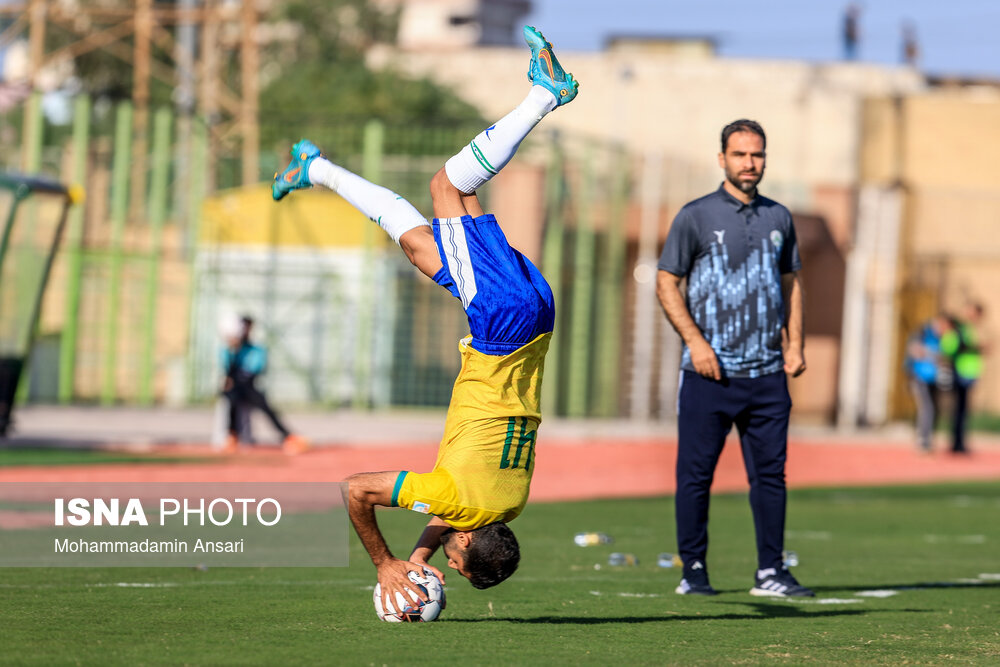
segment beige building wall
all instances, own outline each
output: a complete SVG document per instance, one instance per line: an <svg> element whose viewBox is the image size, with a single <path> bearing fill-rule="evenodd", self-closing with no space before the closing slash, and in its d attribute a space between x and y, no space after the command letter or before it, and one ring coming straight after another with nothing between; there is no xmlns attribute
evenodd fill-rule
<svg viewBox="0 0 1000 667"><path fill-rule="evenodd" d="M811 187L853 184L856 180L861 102L866 96L915 93L926 87L917 70L862 64L811 64L792 61L759 61L714 58L704 49L681 50L657 49L655 43L617 40L608 51L595 52L557 52L562 65L574 74L581 86L578 98L564 110L558 110L545 119L544 127L623 142L635 153L660 152L688 163L694 175L691 194L717 186L720 179L716 162L721 127L742 116L760 121L767 131L769 160L766 190L791 206L801 208L811 204ZM529 84L526 78L529 51L525 48L484 48L467 50L464 55L430 50L408 51L380 48L369 53L369 63L376 68L389 66L448 85L490 119L502 117L525 96Z"/></svg>

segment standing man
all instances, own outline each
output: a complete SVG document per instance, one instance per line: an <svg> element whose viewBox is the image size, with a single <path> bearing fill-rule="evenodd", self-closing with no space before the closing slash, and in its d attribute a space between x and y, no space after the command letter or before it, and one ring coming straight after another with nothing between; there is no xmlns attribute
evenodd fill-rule
<svg viewBox="0 0 1000 667"><path fill-rule="evenodd" d="M941 352L942 337L949 331L952 325L946 315L941 313L926 322L907 340L905 367L909 380L909 386L915 402L918 443L922 452L930 453L932 449L933 432L937 419L939 407L939 396L942 391L950 391L953 385L953 373L950 363L946 363Z"/></svg>
<svg viewBox="0 0 1000 667"><path fill-rule="evenodd" d="M535 28L525 26L524 35L531 50L528 78L533 84L526 97L514 110L478 135L435 174L430 183L435 218L429 223L407 200L323 158L317 147L304 139L293 148L291 165L275 177L272 194L277 201L293 190L320 184L333 190L384 229L419 270L461 300L472 334L458 343L463 362L454 387L435 467L429 472L394 471L357 473L348 478L347 504L350 519L376 570L383 594L391 600L409 584L408 571L419 572L440 545L450 566L481 590L502 582L516 570L520 558L519 545L507 523L519 515L526 503L535 459L535 436L541 419L540 396L543 367L555 320L552 289L531 262L508 243L494 215L485 214L475 192L505 166L529 132L550 112L576 98L578 83L559 65L551 46ZM403 507L432 517L407 560L394 557L377 525L375 506Z"/></svg>
<svg viewBox="0 0 1000 667"><path fill-rule="evenodd" d="M283 451L290 455L297 455L309 449L305 439L291 432L283 423L268 401L265 394L257 385L258 378L265 372L267 365L267 351L265 347L253 343L251 338L254 321L249 315L243 315L240 320L238 331L227 334L226 344L220 352L220 363L225 372L222 391L229 404L228 436L225 447L226 454L238 453L241 435L246 442L250 442L250 413L253 408L260 409L269 419L277 431L281 434Z"/></svg>
<svg viewBox="0 0 1000 667"><path fill-rule="evenodd" d="M977 302L970 302L965 306L962 318L953 318L952 327L943 333L939 343L941 351L950 362L953 370L954 378L954 403L952 425L952 453L965 455L969 452L965 442L968 408L969 392L982 374L983 360L983 347L979 338L979 332L984 312L983 306Z"/></svg>
<svg viewBox="0 0 1000 667"><path fill-rule="evenodd" d="M750 487L750 498L756 533L758 564L751 595L780 597L813 595L812 591L800 585L782 563L786 505L785 467L788 425L791 405L786 376L798 377L806 368L803 350L803 294L798 272L801 266L792 218L787 208L758 194L757 187L764 174L766 137L759 123L741 118L723 128L718 159L726 178L718 190L683 206L671 226L658 266L657 294L668 319L684 341L678 402L678 442L676 516L679 555L683 562L683 577L675 592L683 594L714 595L706 567L710 489L717 461L733 424L738 428ZM679 286L687 279L686 298Z"/></svg>

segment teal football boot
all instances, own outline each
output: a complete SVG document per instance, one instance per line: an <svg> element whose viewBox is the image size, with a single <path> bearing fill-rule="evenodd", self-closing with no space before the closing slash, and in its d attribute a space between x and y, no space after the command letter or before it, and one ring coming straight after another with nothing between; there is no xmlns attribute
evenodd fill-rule
<svg viewBox="0 0 1000 667"><path fill-rule="evenodd" d="M320 151L310 140L302 139L291 148L292 160L283 172L275 174L274 181L272 185L272 196L275 201L279 201L291 191L313 186L308 177L309 166L313 160L320 155Z"/></svg>
<svg viewBox="0 0 1000 667"><path fill-rule="evenodd" d="M552 46L536 28L526 25L523 30L524 37L531 50L531 59L527 76L533 84L542 86L549 90L555 97L559 106L569 103L577 96L579 84L572 75L564 71L554 54Z"/></svg>

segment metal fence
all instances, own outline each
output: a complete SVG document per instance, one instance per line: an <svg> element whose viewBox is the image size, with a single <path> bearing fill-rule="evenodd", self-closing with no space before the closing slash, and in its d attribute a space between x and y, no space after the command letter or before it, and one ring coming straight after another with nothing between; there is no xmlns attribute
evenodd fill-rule
<svg viewBox="0 0 1000 667"><path fill-rule="evenodd" d="M278 404L369 407L446 405L458 367L457 340L468 331L459 303L413 270L394 246L377 242L382 232L369 223L364 241L348 253L313 247L262 246L251 249L200 238L205 199L217 194L235 172L223 144L208 142L211 129L197 119L178 119L165 109L154 116L146 180L138 186L130 181L131 109L127 103L96 113L87 97L76 99L73 127L23 138L38 170L58 172L63 181L84 184L89 198L70 218L67 239L58 257L41 324L44 341L60 353L39 357L46 366L36 371L54 381L30 395L30 400L142 404L210 401L219 383L217 321L225 310L256 314L258 335L271 349L268 384ZM548 356L545 387L547 410L574 416L617 415L631 410L633 364L650 362L636 358L632 332L637 294L632 272L639 245L626 227L637 161L607 142L538 133L524 143L517 160L534 169L534 182L541 194L537 206L537 258L555 293L558 309L556 339ZM287 146L303 135L315 139L340 163L410 199L421 211L430 211L428 183L433 173L481 127L399 127L326 118L322 126L288 127L288 145L261 156L262 170L275 171L284 165ZM654 244L661 229L662 203L655 204ZM177 131L183 121L191 128L187 141L180 142ZM24 113L36 113L42 128L40 106L28 104ZM495 204L488 186L482 194L487 208ZM652 384L637 391L660 395Z"/></svg>

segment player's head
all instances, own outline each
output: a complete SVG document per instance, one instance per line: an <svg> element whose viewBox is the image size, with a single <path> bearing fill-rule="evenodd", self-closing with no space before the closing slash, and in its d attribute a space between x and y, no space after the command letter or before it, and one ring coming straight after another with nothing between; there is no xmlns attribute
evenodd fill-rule
<svg viewBox="0 0 1000 667"><path fill-rule="evenodd" d="M516 537L506 524L497 522L469 531L457 531L449 528L441 537L442 548L448 559L448 565L467 578L476 589L486 589L501 583L513 574L518 567L520 556L519 547Z"/></svg>
<svg viewBox="0 0 1000 667"><path fill-rule="evenodd" d="M241 333L241 338L245 341L249 340L254 323L254 319L250 314L245 314L240 317Z"/></svg>
<svg viewBox="0 0 1000 667"><path fill-rule="evenodd" d="M727 181L739 190L747 194L753 193L764 175L765 163L766 136L761 125L755 121L740 118L724 127L721 134L721 151L719 155L719 164L724 170Z"/></svg>

